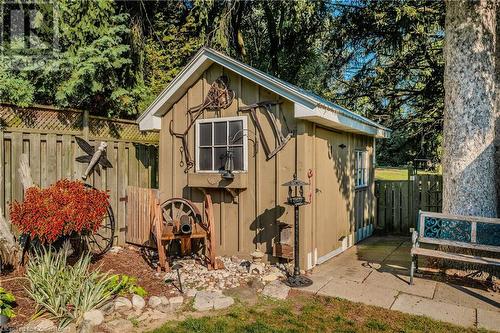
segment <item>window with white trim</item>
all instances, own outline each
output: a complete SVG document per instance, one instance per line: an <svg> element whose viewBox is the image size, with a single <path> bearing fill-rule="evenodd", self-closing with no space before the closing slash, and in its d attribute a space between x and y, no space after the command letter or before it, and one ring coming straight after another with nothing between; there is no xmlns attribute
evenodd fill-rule
<svg viewBox="0 0 500 333"><path fill-rule="evenodd" d="M355 185L356 187L360 187L367 186L368 184L368 169L367 167L368 163L367 156L367 152L363 150L356 150L355 153Z"/></svg>
<svg viewBox="0 0 500 333"><path fill-rule="evenodd" d="M196 172L220 172L224 170L228 151L232 151L234 171L247 171L247 117L241 116L236 117L204 119L196 120Z"/></svg>

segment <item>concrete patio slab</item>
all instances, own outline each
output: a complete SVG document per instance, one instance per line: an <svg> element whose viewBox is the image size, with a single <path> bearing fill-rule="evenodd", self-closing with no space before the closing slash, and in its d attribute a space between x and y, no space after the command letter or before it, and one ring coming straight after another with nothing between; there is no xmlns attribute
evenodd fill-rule
<svg viewBox="0 0 500 333"><path fill-rule="evenodd" d="M477 309L477 327L495 331L499 331L500 329L500 315L498 312L494 311L487 310L481 309Z"/></svg>
<svg viewBox="0 0 500 333"><path fill-rule="evenodd" d="M409 286L409 272L411 243L407 237L371 237L328 261L314 268L312 275L313 285L300 290L312 292L320 295L343 298L351 301L384 307L412 314L423 315L436 319L464 326L475 326L500 331L500 293L452 284L448 284L423 277L415 277L413 286ZM421 267L425 267L425 260L420 260Z"/></svg>
<svg viewBox="0 0 500 333"><path fill-rule="evenodd" d="M325 286L320 289L317 293L319 295L343 298L354 302L358 302L383 307L389 309L398 293L398 291L384 288L374 288L371 286L343 279L332 278Z"/></svg>
<svg viewBox="0 0 500 333"><path fill-rule="evenodd" d="M436 286L436 282L431 280L419 279L414 279L414 285L409 285L409 276L406 274L399 274L396 272L381 272L373 271L363 283L375 287L382 287L392 289L409 294L430 298L433 298Z"/></svg>
<svg viewBox="0 0 500 333"><path fill-rule="evenodd" d="M412 295L404 294L400 294L395 301L391 309L411 314L422 315L438 320L448 322L467 327L476 325L476 310L474 309L447 303L435 301L430 299Z"/></svg>
<svg viewBox="0 0 500 333"><path fill-rule="evenodd" d="M500 293L496 293L492 291L486 291L459 285L439 283L437 286L435 294L433 299L437 301L452 303L457 305L462 306L493 311L500 311Z"/></svg>

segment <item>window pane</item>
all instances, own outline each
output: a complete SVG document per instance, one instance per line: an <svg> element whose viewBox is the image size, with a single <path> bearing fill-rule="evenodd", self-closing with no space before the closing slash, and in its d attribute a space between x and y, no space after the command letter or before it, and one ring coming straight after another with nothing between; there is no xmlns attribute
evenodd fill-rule
<svg viewBox="0 0 500 333"><path fill-rule="evenodd" d="M200 145L203 146L211 146L212 144L212 124L210 123L200 123L199 125Z"/></svg>
<svg viewBox="0 0 500 333"><path fill-rule="evenodd" d="M202 170L212 170L212 148L199 148L199 159L200 157L199 165L199 169Z"/></svg>
<svg viewBox="0 0 500 333"><path fill-rule="evenodd" d="M237 121L230 121L229 124L229 140L230 140L229 144L242 144L243 142L243 137L245 133L242 131L243 127L243 123L242 119Z"/></svg>
<svg viewBox="0 0 500 333"><path fill-rule="evenodd" d="M215 122L214 125L214 144L217 145L226 145L227 143L227 122Z"/></svg>
<svg viewBox="0 0 500 333"><path fill-rule="evenodd" d="M244 170L243 148L242 146L241 146L237 147L232 147L230 148L233 153L233 156L234 170Z"/></svg>
<svg viewBox="0 0 500 333"><path fill-rule="evenodd" d="M227 148L225 147L215 147L214 159L215 160L214 169L219 171L224 170L226 158Z"/></svg>

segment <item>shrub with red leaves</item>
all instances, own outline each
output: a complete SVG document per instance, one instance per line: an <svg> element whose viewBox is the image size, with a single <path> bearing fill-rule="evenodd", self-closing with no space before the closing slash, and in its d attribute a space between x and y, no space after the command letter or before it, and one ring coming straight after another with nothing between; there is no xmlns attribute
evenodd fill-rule
<svg viewBox="0 0 500 333"><path fill-rule="evenodd" d="M10 216L13 224L18 228L20 232L29 235L31 239L37 238L43 243L52 243L62 236L85 232L96 232L107 212L108 196L107 192L85 187L82 182L64 179L59 181L44 190L33 186L25 192L25 200L20 203L16 201L10 204Z"/></svg>

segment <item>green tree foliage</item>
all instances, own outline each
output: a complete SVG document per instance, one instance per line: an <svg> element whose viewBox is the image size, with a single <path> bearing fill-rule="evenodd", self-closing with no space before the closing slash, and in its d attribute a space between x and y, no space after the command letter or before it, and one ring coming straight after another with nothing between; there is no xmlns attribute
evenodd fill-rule
<svg viewBox="0 0 500 333"><path fill-rule="evenodd" d="M396 165L410 161L416 158L429 158L438 163L440 159L444 90L443 86L444 64L443 56L444 24L444 3L440 1L424 1L402 0L400 1L360 1L347 4L338 2L335 6L335 18L329 40L325 50L328 60L328 72L325 77L325 85L331 87L324 95L335 101L382 123L394 130L392 138L381 142L378 159L381 164Z"/></svg>
<svg viewBox="0 0 500 333"><path fill-rule="evenodd" d="M114 2L110 0L88 1L65 1L60 2L61 22L61 52L56 60L41 71L34 70L22 73L0 68L0 77L7 77L9 84L0 87L0 99L23 103L37 102L89 109L102 115L137 116L170 82L201 46L207 45L302 88L307 89L380 122L394 130L393 138L382 142L378 157L380 163L396 165L405 163L415 158L431 158L438 162L440 154L443 100L443 45L444 4L438 1L393 0L387 1L295 0L272 1L260 0L231 0L133 1ZM51 33L45 27L39 26L39 33ZM40 1L39 8L46 6Z"/></svg>

